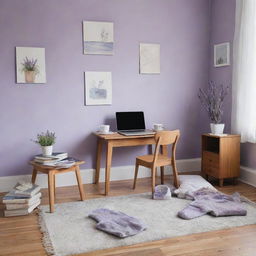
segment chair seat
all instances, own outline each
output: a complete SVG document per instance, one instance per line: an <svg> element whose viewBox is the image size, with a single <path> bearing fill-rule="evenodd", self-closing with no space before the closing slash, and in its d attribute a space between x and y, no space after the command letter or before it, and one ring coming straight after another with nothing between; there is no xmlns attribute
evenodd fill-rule
<svg viewBox="0 0 256 256"><path fill-rule="evenodd" d="M150 154L152 155L147 155L139 156L136 158L136 162L140 165L148 166L150 167L152 166L153 158L154 160L154 155ZM156 164L156 166L162 166L171 165L172 163L172 158L169 157L164 155L159 154L158 157Z"/></svg>

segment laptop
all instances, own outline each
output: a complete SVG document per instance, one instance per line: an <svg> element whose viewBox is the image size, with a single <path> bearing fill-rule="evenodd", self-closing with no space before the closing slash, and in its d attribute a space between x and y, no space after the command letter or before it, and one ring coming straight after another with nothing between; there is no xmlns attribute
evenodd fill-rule
<svg viewBox="0 0 256 256"><path fill-rule="evenodd" d="M141 111L139 112L116 112L116 120L118 133L119 133L126 136L147 135L154 135L155 133L154 131L150 130L146 130L145 127L144 113Z"/></svg>

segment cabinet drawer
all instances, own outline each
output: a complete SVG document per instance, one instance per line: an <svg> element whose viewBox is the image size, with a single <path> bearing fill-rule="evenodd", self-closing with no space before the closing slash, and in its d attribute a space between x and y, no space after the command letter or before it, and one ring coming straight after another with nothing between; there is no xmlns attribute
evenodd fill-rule
<svg viewBox="0 0 256 256"><path fill-rule="evenodd" d="M219 167L219 155L215 153L207 152L203 152L203 165L206 166L210 166L218 169Z"/></svg>
<svg viewBox="0 0 256 256"><path fill-rule="evenodd" d="M203 169L204 173L205 173L216 178L219 178L219 168L211 166L204 166Z"/></svg>
<svg viewBox="0 0 256 256"><path fill-rule="evenodd" d="M202 171L205 173L217 178L219 177L219 155L215 153L205 151L203 152L202 167Z"/></svg>

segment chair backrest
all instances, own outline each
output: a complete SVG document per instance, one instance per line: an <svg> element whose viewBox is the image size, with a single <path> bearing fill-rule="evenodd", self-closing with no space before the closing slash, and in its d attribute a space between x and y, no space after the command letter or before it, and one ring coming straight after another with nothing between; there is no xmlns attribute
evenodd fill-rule
<svg viewBox="0 0 256 256"><path fill-rule="evenodd" d="M152 161L156 162L157 160L160 149L160 146L166 146L172 144L172 158L176 159L175 158L175 154L177 142L180 136L180 131L178 130L175 130L171 131L163 131L157 132L155 136L156 144L154 155L154 160ZM163 154L167 156L168 154L168 152L162 152Z"/></svg>
<svg viewBox="0 0 256 256"><path fill-rule="evenodd" d="M159 137L160 139L160 145L167 145L175 143L176 139L180 136L180 131L178 130L174 130L172 131L160 131L156 133L155 138L156 142L158 142Z"/></svg>

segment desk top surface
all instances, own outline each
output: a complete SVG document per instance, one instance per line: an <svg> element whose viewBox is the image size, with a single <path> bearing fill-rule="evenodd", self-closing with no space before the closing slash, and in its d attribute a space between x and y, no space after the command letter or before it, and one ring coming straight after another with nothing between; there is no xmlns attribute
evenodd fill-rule
<svg viewBox="0 0 256 256"><path fill-rule="evenodd" d="M105 140L118 140L122 139L124 140L131 139L148 138L154 138L155 135L144 135L128 136L122 135L116 132L115 132L111 134L100 134L95 132L92 134L94 134L98 137Z"/></svg>

